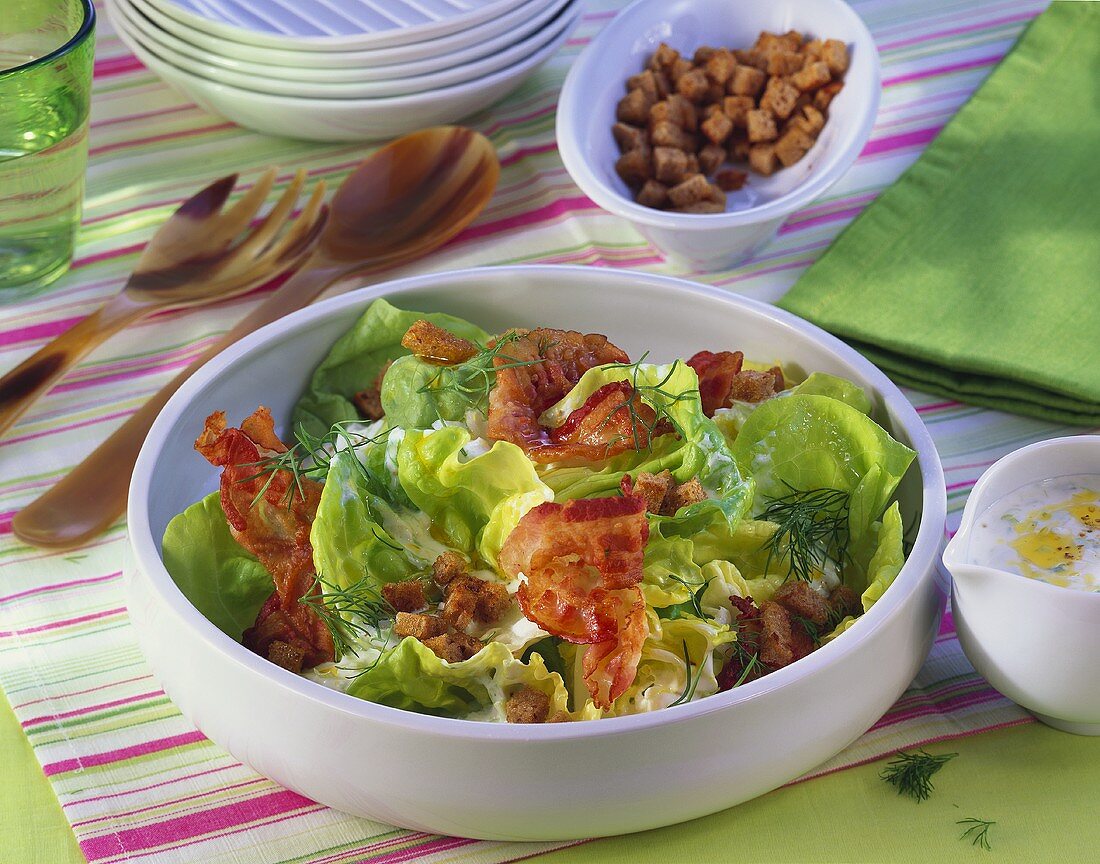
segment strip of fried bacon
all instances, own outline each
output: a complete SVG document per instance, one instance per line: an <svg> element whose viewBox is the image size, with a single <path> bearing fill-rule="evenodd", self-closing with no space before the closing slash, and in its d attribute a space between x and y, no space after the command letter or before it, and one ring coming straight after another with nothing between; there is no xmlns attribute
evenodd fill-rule
<svg viewBox="0 0 1100 864"><path fill-rule="evenodd" d="M757 403L772 397L784 388L784 381L781 369L776 366L766 371L743 370L743 353L724 351L719 352L699 351L686 362L697 372L703 411L706 416L712 417L717 409L731 406L733 401Z"/></svg>
<svg viewBox="0 0 1100 864"><path fill-rule="evenodd" d="M220 484L221 503L234 540L254 555L273 577L275 591L262 608L253 627L244 633L244 645L263 656L272 656L273 645L281 655L287 652L276 642L291 646L301 653L301 664L307 668L334 658L330 632L310 608L299 601L315 588L314 566L309 534L321 493L321 484L305 478L294 478L291 472L283 469L264 471L260 464L266 458L286 452L287 448L277 437L269 410L261 406L237 428L227 428L225 414L217 410L206 419L205 427L195 443L195 449L211 463L223 468Z"/></svg>
<svg viewBox="0 0 1100 864"><path fill-rule="evenodd" d="M564 504L546 502L525 514L503 545L499 558L500 566L510 578L523 577L517 595L524 616L550 633L572 643L588 645L583 660L583 680L596 705L606 709L632 684L648 629L644 599L639 586L648 531L644 499L634 495L569 501Z"/></svg>

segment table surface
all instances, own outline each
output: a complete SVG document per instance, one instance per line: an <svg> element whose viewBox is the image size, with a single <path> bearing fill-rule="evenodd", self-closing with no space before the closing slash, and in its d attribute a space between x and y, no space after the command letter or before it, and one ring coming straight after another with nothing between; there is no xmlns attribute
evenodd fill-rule
<svg viewBox="0 0 1100 864"><path fill-rule="evenodd" d="M1022 26L1045 5L1041 0L972 3L968 0L870 0L853 4L872 28L884 60L884 95L875 134L856 167L829 194L791 219L775 244L734 272L690 275L661 260L634 231L585 200L564 173L553 142L554 94L572 58L622 3L595 0L580 30L552 63L501 108L470 121L490 136L502 156L503 174L497 196L484 215L449 247L397 275L481 264L552 262L621 266L683 275L774 301L852 218L909 165L1009 47ZM960 840L956 820L973 817L996 821L989 838L999 860L1089 860L1100 842L1100 821L1091 817L1100 780L1100 744L1017 718L1014 726L928 746L929 751L959 753L936 778L936 793L923 804L900 798L878 778L881 762L862 765L790 786L709 818L644 834L598 841L536 856L546 862L713 860L719 854L760 861L978 861L983 852ZM128 54L103 18L100 25L85 224L74 270L43 297L4 309L0 335L0 368L9 368L117 290L148 236L182 198L213 176L240 168L252 177L265 164L303 165L335 185L369 148L351 145L313 145L256 136L204 112L160 83ZM255 296L208 309L162 316L103 346L30 413L12 440L0 443L0 499L4 504L0 567L24 566L33 557L10 538L10 515L124 419L150 394L257 301ZM11 707L0 706L0 758L4 767L0 863L84 861L65 816ZM1079 431L912 394L946 465L952 526L974 481L993 460L1028 441ZM9 694L22 692L12 646L0 631L0 680ZM526 854L515 848L508 852L439 852L421 860L504 861ZM71 558L78 569L81 557L121 555L121 523L102 542ZM11 467L25 462L41 467L29 480ZM162 850L133 860L185 860ZM11 596L0 599L0 625L9 621ZM13 697L21 721L28 723L27 703ZM132 860L97 853L93 860Z"/></svg>

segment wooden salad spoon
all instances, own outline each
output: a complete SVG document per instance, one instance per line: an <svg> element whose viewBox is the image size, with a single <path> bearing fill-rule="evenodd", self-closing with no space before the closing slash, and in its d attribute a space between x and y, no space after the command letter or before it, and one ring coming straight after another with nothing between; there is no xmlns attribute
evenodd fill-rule
<svg viewBox="0 0 1100 864"><path fill-rule="evenodd" d="M499 176L500 165L490 141L478 133L461 127L434 127L399 138L369 157L342 183L331 202L329 217L315 252L296 275L290 278L213 346L150 399L84 461L13 518L13 532L26 543L49 548L73 548L104 532L124 511L132 469L150 426L168 399L192 373L226 347L256 329L311 303L324 289L344 278L410 262L442 245L470 223L490 200Z"/></svg>
<svg viewBox="0 0 1100 864"><path fill-rule="evenodd" d="M294 225L276 240L276 236L291 215L305 179L305 172L298 172L279 201L257 227L234 244L267 198L277 173L271 167L228 211L220 212L237 179L236 174L219 179L183 203L149 241L124 288L99 309L63 333L0 378L0 435L7 431L25 411L83 357L115 333L156 312L211 303L243 294L297 265L310 252L324 224L323 187L320 183Z"/></svg>

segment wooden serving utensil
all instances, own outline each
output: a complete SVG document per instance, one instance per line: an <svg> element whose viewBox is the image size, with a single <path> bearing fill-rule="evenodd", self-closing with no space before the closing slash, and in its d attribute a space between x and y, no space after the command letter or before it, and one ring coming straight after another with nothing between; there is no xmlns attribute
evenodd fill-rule
<svg viewBox="0 0 1100 864"><path fill-rule="evenodd" d="M27 544L58 549L78 546L107 529L124 510L133 466L150 427L167 400L192 373L227 346L260 327L311 303L324 289L344 278L409 262L437 248L468 225L490 200L501 170L492 144L479 133L460 127L434 127L399 138L369 157L341 184L330 204L330 213L316 249L299 272L282 285L210 349L166 385L77 467L13 518L13 532Z"/></svg>
<svg viewBox="0 0 1100 864"><path fill-rule="evenodd" d="M125 287L98 310L72 327L0 378L0 435L7 431L26 410L84 356L114 334L154 312L196 306L239 296L299 264L312 249L327 216L320 183L294 225L276 240L276 236L290 216L307 175L300 170L273 209L255 229L235 243L268 196L277 172L273 167L227 212L220 212L237 179L236 174L219 179L183 203L149 241Z"/></svg>

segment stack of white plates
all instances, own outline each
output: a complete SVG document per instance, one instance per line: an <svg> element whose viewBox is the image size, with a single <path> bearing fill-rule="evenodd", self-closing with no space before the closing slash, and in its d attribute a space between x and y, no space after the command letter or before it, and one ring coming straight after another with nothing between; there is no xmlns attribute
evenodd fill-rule
<svg viewBox="0 0 1100 864"><path fill-rule="evenodd" d="M316 140L371 140L396 136L423 127L456 121L503 98L557 51L579 20L583 0L109 0L108 11L118 35L149 68L205 108L245 127L272 134Z"/></svg>

